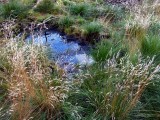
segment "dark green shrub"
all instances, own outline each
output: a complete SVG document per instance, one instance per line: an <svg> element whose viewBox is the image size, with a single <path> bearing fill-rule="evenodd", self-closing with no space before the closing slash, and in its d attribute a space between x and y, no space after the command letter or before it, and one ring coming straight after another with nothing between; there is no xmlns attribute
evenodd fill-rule
<svg viewBox="0 0 160 120"><path fill-rule="evenodd" d="M54 10L54 4L52 0L42 0L37 6L34 10L41 13L52 13Z"/></svg>

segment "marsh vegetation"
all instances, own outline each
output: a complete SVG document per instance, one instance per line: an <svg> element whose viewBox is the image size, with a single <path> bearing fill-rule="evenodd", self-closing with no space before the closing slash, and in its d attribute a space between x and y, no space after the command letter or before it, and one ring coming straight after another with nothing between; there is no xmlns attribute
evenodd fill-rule
<svg viewBox="0 0 160 120"><path fill-rule="evenodd" d="M37 0L9 0L0 3L0 119L3 120L89 120L160 120L160 20L160 0L145 0L130 6L127 4L113 4L106 1L108 0L40 0L38 3ZM66 75L66 71L60 66L53 59L49 59L49 49L45 46L41 44L26 43L26 37L30 34L30 40L34 41L34 34L41 34L48 29L53 29L53 28L63 32L67 37L76 38L77 41L84 43L91 47L89 54L94 61L93 64L85 65L69 79ZM81 68L78 64L74 67Z"/></svg>

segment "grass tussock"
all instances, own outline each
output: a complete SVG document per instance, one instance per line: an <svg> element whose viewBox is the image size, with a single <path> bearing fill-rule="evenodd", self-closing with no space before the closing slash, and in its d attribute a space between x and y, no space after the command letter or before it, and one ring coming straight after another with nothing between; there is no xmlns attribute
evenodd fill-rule
<svg viewBox="0 0 160 120"><path fill-rule="evenodd" d="M15 0L12 1L8 3L2 4L0 8L1 10L0 14L5 18L10 18L8 17L14 18L18 17L19 18L25 18L26 17L28 13L27 14L28 10L28 6L23 4L23 3L19 1L19 2Z"/></svg>
<svg viewBox="0 0 160 120"><path fill-rule="evenodd" d="M4 66L3 70L9 71L9 73L6 79L4 79L6 83L7 87L7 101L9 101L10 108L9 106L8 110L9 114L12 119L24 119L37 118L37 119L41 118L43 113L43 117L47 119L54 118L54 119L59 116L61 109L61 104L66 96L67 88L64 82L59 79L53 78L50 75L50 71L48 67L49 63L44 54L44 48L42 47L32 45L28 45L14 41L10 41L10 42L6 44L5 48L1 50L1 57L6 59L10 67Z"/></svg>
<svg viewBox="0 0 160 120"><path fill-rule="evenodd" d="M80 4L75 4L70 6L69 9L70 13L73 15L78 15L83 16L87 15L89 8L88 10L89 6L86 4L88 3L78 3Z"/></svg>
<svg viewBox="0 0 160 120"><path fill-rule="evenodd" d="M156 64L159 64L160 62L160 37L157 35L149 35L151 36L147 36L141 41L141 45L140 50L144 57L148 57L146 56L153 57L154 55Z"/></svg>
<svg viewBox="0 0 160 120"><path fill-rule="evenodd" d="M107 57L108 59L111 54L112 44L110 42L106 41L103 41L97 44L95 49L92 50L91 54L94 59L94 60L98 62L99 61L106 61Z"/></svg>
<svg viewBox="0 0 160 120"><path fill-rule="evenodd" d="M95 65L89 68L89 69L83 77L82 76L83 81L79 86L77 90L73 90L73 92L70 97L70 100L76 105L78 105L84 108L84 110L89 112L84 112L84 114L85 118L90 119L116 119L120 120L123 119L127 119L127 118L134 107L136 106L140 99L142 94L146 87L148 83L157 78L158 77L159 67L154 68L153 65L153 60L142 62L141 58L139 58L139 62L135 65L132 64L128 58L125 57L120 60L120 63L117 63L115 59L110 59L101 66L102 65Z"/></svg>
<svg viewBox="0 0 160 120"><path fill-rule="evenodd" d="M54 10L55 6L53 1L51 0L43 0L39 2L34 10L41 13L52 13Z"/></svg>
<svg viewBox="0 0 160 120"><path fill-rule="evenodd" d="M82 36L85 36L86 41L89 41L92 42L90 41L95 42L91 40L97 40L100 34L100 32L104 31L103 30L103 27L100 23L96 22L92 22L88 24L85 24L82 29L83 30L82 34L84 35Z"/></svg>
<svg viewBox="0 0 160 120"><path fill-rule="evenodd" d="M58 22L58 23L61 28L66 28L72 26L74 22L74 19L70 16L64 16L66 17L61 17Z"/></svg>
<svg viewBox="0 0 160 120"><path fill-rule="evenodd" d="M127 41L129 45L129 48L131 48L131 54L134 54L140 47L140 43L145 36L147 36L148 32L150 28L153 24L157 23L158 18L156 13L154 9L155 6L157 1L152 1L154 2L150 3L146 1L142 2L142 4L135 6L129 10L131 11L130 13L130 17L131 18L127 19L125 27L126 29L126 35Z"/></svg>

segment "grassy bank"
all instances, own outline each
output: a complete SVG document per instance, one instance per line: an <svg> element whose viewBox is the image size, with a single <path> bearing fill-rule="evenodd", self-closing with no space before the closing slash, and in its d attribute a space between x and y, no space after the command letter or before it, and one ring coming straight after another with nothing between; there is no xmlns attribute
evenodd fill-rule
<svg viewBox="0 0 160 120"><path fill-rule="evenodd" d="M102 0L58 0L54 1L50 0L43 0L37 4L34 0L13 0L4 4L0 3L0 21L1 25L0 40L0 119L5 120L9 119L18 120L30 119L37 120L88 120L122 120L126 119L130 120L141 119L160 119L160 34L159 36L160 26L159 20L160 4L156 0L152 2L149 1L129 8L122 5L112 5ZM15 36L21 32L33 34L34 29L45 29L47 25L50 29L52 27L58 27L59 30L63 31L68 35L73 35L82 41L93 45L90 54L96 62L85 68L81 73L77 74L69 81L65 76L66 72L54 62L48 59L48 51L45 46L29 44L25 43L25 34L20 37Z"/></svg>

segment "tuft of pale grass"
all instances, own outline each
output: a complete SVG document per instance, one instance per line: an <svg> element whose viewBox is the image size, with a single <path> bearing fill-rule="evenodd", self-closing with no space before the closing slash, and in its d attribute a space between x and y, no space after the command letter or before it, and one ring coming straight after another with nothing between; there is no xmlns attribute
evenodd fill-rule
<svg viewBox="0 0 160 120"><path fill-rule="evenodd" d="M4 56L10 65L11 67L10 74L7 75L8 80L7 78L6 80L8 87L8 93L7 98L10 103L9 113L13 119L17 120L28 119L32 117L35 118L38 116L38 118L40 118L42 113L45 113L46 119L52 118L55 117L55 118L60 114L61 108L61 104L66 96L66 91L67 93L68 89L65 85L65 84L62 80L54 78L50 76L49 62L47 59L47 56L43 53L45 53L45 48L41 46L37 46L35 45L18 42L17 41L16 39L12 39L2 48L1 49L1 56Z"/></svg>
<svg viewBox="0 0 160 120"><path fill-rule="evenodd" d="M151 25L158 22L158 18L155 11L155 7L156 1L150 3L146 1L144 2L142 2L142 4L137 5L131 8L130 10L130 14L129 19L126 20L125 28L126 30L126 38L128 45L131 54L135 54L135 53L140 47L140 43L145 37L146 36L149 29Z"/></svg>
<svg viewBox="0 0 160 120"><path fill-rule="evenodd" d="M142 4L137 5L131 8L130 11L130 16L128 20L126 20L126 29L129 29L134 26L138 26L144 29L148 29L151 24L158 21L157 17L156 16L156 7L158 7L160 3L156 0L152 0L154 1L150 3L146 1L143 1Z"/></svg>
<svg viewBox="0 0 160 120"><path fill-rule="evenodd" d="M92 120L99 116L102 119L118 119L120 120L127 119L130 113L137 104L138 103L141 96L147 85L155 79L159 78L160 66L154 67L153 63L154 59L149 59L145 61L142 57L138 56L138 61L134 66L132 63L129 56L124 56L126 57L121 58L119 62L116 61L115 57L108 59L105 63L101 64L95 65L89 68L83 76L78 78L82 78L82 82L77 90L73 92L73 96L76 105L78 105L89 111L85 116L86 117L92 116Z"/></svg>

